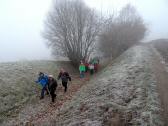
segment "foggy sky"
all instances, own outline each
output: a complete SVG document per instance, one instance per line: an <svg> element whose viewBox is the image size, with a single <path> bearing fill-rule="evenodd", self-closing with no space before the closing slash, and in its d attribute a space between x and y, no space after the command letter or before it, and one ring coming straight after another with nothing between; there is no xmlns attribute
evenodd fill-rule
<svg viewBox="0 0 168 126"><path fill-rule="evenodd" d="M135 6L137 10L144 20L147 25L147 26L149 29L148 33L144 40L142 41L149 41L154 39L163 38L168 38L168 16L167 18L168 10L168 0L85 0L87 4L92 7L98 9L96 10L101 10L105 13L112 13L112 12L117 10L118 11L127 4L129 3L134 6Z"/></svg>
<svg viewBox="0 0 168 126"><path fill-rule="evenodd" d="M39 59L49 59L51 58L50 54L50 50L48 50L42 37L41 38L41 33L43 29L43 22L51 4L51 0L0 0L0 61L13 61L18 60Z"/></svg>
<svg viewBox="0 0 168 126"><path fill-rule="evenodd" d="M5 61L27 60L32 59L51 59L50 50L46 47L44 39L41 37L41 33L43 30L43 22L49 9L51 5L51 0L0 0L0 62ZM104 13L109 13L115 10L120 10L125 4L130 3L135 6L140 14L144 19L146 24L148 25L149 31L148 35L144 41L148 41L153 39L162 38L166 38L168 35L168 19L166 16L168 12L168 2L165 0L85 0L88 5Z"/></svg>

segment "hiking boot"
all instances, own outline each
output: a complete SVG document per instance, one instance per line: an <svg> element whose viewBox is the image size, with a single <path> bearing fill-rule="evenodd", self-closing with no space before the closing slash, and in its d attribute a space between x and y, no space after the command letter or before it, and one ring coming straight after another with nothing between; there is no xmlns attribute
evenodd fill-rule
<svg viewBox="0 0 168 126"><path fill-rule="evenodd" d="M44 97L40 97L40 101L42 99L44 99Z"/></svg>

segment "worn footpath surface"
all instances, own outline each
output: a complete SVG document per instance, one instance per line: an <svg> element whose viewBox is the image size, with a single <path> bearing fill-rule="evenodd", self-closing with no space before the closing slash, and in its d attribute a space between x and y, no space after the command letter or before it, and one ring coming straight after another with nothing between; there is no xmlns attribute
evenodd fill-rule
<svg viewBox="0 0 168 126"><path fill-rule="evenodd" d="M80 75L74 74L72 76L72 81L68 83L68 90L65 94L64 91L64 89L61 84L61 81L58 81L58 85L57 90L56 92L57 96L55 103L52 103L49 95L46 95L44 99L40 100L39 99L39 95L35 96L38 97L28 102L24 108L19 112L19 116L8 121L1 125L7 125L11 126L16 125L20 126L29 125L35 125L39 126L43 121L48 121L48 118L54 117L52 116L55 115L55 111L60 109L64 102L71 100L72 96L88 81L89 81L88 74L86 79L80 79L79 76ZM40 90L35 93L40 94Z"/></svg>
<svg viewBox="0 0 168 126"><path fill-rule="evenodd" d="M168 96L168 65L167 58L164 56L167 55L167 54L168 53L164 54L161 52L159 51L158 53L157 49L153 48L152 47L153 52L155 55L154 60L156 61L152 63L154 64L152 64L154 69L153 70L157 81L159 94L160 94L159 97L161 101L161 105L163 109L163 113L164 117L165 125L166 126L168 125L168 98L167 100Z"/></svg>

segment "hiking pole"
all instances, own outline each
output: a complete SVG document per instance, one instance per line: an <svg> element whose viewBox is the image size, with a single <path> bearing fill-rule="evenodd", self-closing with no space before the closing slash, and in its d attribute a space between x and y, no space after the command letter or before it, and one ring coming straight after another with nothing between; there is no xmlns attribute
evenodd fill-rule
<svg viewBox="0 0 168 126"><path fill-rule="evenodd" d="M47 85L47 90L51 98L52 98L50 92L48 88L48 87Z"/></svg>
<svg viewBox="0 0 168 126"><path fill-rule="evenodd" d="M61 85L61 81L60 83L58 78L57 81L58 85Z"/></svg>

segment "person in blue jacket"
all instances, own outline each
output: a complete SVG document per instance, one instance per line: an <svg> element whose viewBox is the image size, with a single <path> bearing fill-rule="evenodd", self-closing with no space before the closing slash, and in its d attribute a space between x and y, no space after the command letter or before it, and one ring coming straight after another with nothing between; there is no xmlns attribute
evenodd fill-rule
<svg viewBox="0 0 168 126"><path fill-rule="evenodd" d="M40 99L43 99L44 98L44 94L46 90L48 93L48 86L47 88L48 84L49 80L48 82L48 76L41 72L39 72L39 76L37 81L34 82L41 84L42 88L41 92L41 96Z"/></svg>

